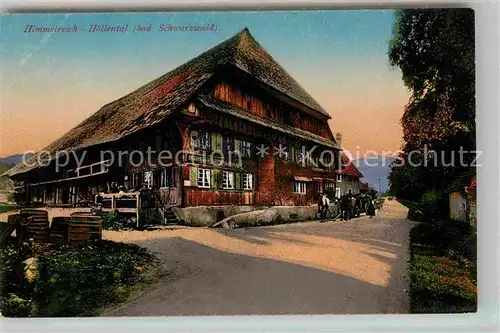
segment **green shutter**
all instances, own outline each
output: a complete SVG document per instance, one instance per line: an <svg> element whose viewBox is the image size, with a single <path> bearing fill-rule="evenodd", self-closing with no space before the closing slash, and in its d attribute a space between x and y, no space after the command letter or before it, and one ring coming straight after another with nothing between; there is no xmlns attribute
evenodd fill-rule
<svg viewBox="0 0 500 333"><path fill-rule="evenodd" d="M190 176L191 186L196 187L198 186L198 168L195 166L191 166L190 169Z"/></svg>
<svg viewBox="0 0 500 333"><path fill-rule="evenodd" d="M243 178L241 173L239 172L235 172L234 175L234 183L235 181L234 187L235 189L240 190L243 188L242 182Z"/></svg>
<svg viewBox="0 0 500 333"><path fill-rule="evenodd" d="M217 147L217 133L213 132L210 135L210 142L212 151L218 150L216 149Z"/></svg>
<svg viewBox="0 0 500 333"><path fill-rule="evenodd" d="M217 189L222 187L221 184L221 177L222 175L220 170L218 169L211 169L211 188Z"/></svg>
<svg viewBox="0 0 500 333"><path fill-rule="evenodd" d="M216 133L215 132L211 133L211 147L213 151L222 151L222 136L220 133Z"/></svg>

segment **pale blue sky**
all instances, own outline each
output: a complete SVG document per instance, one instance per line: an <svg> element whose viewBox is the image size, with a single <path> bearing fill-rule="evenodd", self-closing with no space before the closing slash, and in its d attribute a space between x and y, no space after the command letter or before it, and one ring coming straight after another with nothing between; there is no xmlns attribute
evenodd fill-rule
<svg viewBox="0 0 500 333"><path fill-rule="evenodd" d="M364 11L240 12L218 12L75 14L13 14L0 16L1 25L2 111L2 130L0 156L25 150L42 148L105 104L120 97L183 63L207 49L247 27L256 39L333 117L330 125L334 131L341 131L350 146L367 145L376 136L385 135L386 139L366 149L379 149L382 144L388 149L399 148L400 129L398 121L408 94L402 85L399 71L390 68L386 55L394 18L394 11ZM152 24L152 32L106 33L90 33L86 31L91 24L129 24L129 31L136 24ZM217 24L219 32L157 32L159 24L186 25ZM27 24L41 27L77 25L82 31L75 33L23 33ZM348 126L349 122L388 117L390 122L381 120L379 127L364 135L358 129Z"/></svg>

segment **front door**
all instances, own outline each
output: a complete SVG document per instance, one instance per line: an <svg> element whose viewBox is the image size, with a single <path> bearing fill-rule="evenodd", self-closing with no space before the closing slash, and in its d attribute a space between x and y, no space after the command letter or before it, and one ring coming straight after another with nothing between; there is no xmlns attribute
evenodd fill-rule
<svg viewBox="0 0 500 333"><path fill-rule="evenodd" d="M159 198L163 206L176 206L181 204L180 195L180 174L178 166L172 166L161 170L160 179L159 178L160 184L158 192L159 192Z"/></svg>

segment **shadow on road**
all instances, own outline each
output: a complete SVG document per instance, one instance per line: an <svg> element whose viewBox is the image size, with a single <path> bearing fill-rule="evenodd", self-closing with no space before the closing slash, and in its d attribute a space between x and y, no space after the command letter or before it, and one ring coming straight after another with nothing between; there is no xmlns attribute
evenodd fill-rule
<svg viewBox="0 0 500 333"><path fill-rule="evenodd" d="M196 229L175 231L171 233L143 234L134 242L157 253L166 267L173 273L152 287L152 291L120 309L113 315L141 316L164 315L209 315L340 314L408 313L409 308L406 281L408 238L412 223L403 218L406 214L399 207L392 205L388 212L371 219L363 218L342 223L312 223L232 230L214 229Z"/></svg>

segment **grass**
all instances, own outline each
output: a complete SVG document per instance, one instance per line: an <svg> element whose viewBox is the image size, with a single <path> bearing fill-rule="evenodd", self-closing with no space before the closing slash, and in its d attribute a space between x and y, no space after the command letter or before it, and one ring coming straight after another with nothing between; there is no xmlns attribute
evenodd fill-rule
<svg viewBox="0 0 500 333"><path fill-rule="evenodd" d="M0 213L5 213L11 211L18 210L20 207L18 205L10 204L6 204L0 203Z"/></svg>
<svg viewBox="0 0 500 333"><path fill-rule="evenodd" d="M410 313L461 313L477 311L477 273L475 253L471 248L475 248L475 238L467 238L466 232L461 233L455 222L438 225L422 224L412 229L410 236Z"/></svg>
<svg viewBox="0 0 500 333"><path fill-rule="evenodd" d="M81 244L73 247L67 246L42 246L37 249L37 265L31 277L26 274L24 261L32 256L32 251L25 245L18 245L13 237L5 247L0 250L1 283L2 287L0 304L3 315L9 317L49 317L94 316L99 314L101 310L109 306L125 301L129 296L134 287L142 283L148 283L147 273L152 269L155 258L143 248L135 245L103 241L97 243Z"/></svg>
<svg viewBox="0 0 500 333"><path fill-rule="evenodd" d="M0 213L4 213L9 211L10 207L9 206L4 204L0 204Z"/></svg>

